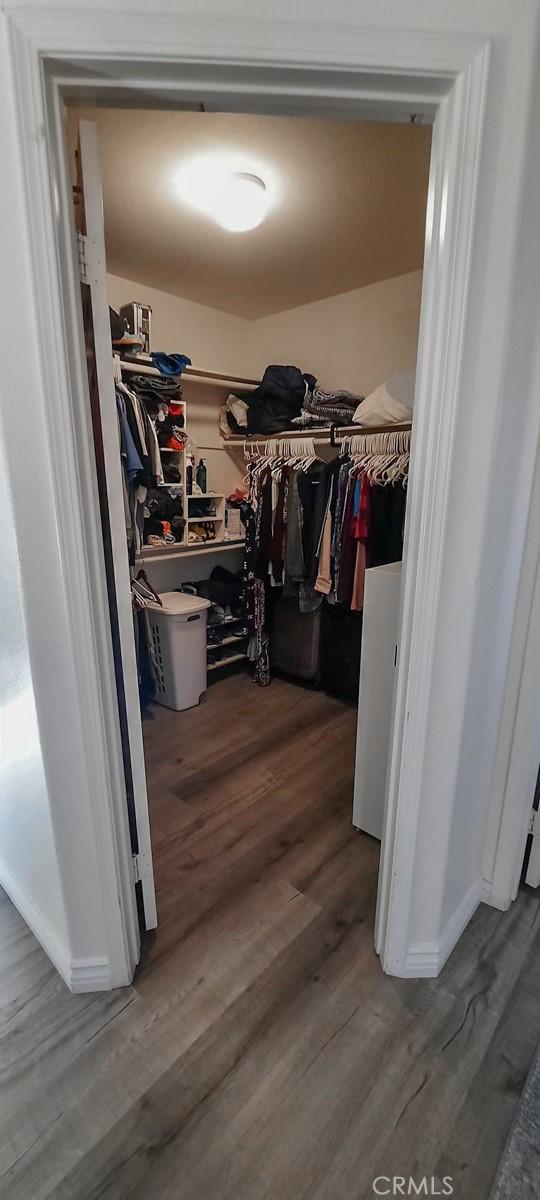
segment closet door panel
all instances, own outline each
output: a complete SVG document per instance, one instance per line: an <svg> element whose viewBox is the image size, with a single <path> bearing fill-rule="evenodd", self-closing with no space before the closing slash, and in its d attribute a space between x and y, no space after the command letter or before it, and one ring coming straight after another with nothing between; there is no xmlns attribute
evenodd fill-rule
<svg viewBox="0 0 540 1200"><path fill-rule="evenodd" d="M82 235L82 264L81 285L90 401L96 460L96 473L103 533L103 543L111 625L111 631L131 845L142 892L145 928L155 928L157 920L144 755L142 736L129 569L127 550L122 476L113 372L107 288L102 195L97 129L91 122L81 121L79 127L77 229Z"/></svg>
<svg viewBox="0 0 540 1200"><path fill-rule="evenodd" d="M540 885L540 818L539 814L540 806L540 770L537 777L533 807L533 830L529 854L525 876L525 883L532 888L538 888Z"/></svg>
<svg viewBox="0 0 540 1200"><path fill-rule="evenodd" d="M540 837L537 833L533 838L532 845L525 878L526 885L536 889L540 886Z"/></svg>
<svg viewBox="0 0 540 1200"><path fill-rule="evenodd" d="M359 692L353 814L353 826L381 840L383 828L387 770L394 697L401 575L401 563L367 569L365 577L363 621Z"/></svg>

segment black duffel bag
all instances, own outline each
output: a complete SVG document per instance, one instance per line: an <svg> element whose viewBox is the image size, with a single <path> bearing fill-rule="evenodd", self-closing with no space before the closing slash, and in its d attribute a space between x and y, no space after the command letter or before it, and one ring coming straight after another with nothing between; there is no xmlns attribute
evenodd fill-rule
<svg viewBox="0 0 540 1200"><path fill-rule="evenodd" d="M307 386L310 390L315 386L316 380L313 376L303 373L295 366L270 365L266 368L260 385L245 398L248 404L247 429L249 434L264 434L270 436L290 428L292 419L300 414Z"/></svg>

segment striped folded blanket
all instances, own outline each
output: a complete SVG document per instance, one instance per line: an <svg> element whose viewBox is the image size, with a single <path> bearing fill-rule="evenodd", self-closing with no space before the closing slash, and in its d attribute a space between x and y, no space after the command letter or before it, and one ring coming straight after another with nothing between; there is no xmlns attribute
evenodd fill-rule
<svg viewBox="0 0 540 1200"><path fill-rule="evenodd" d="M359 397L347 392L325 392L316 387L312 392L307 392L300 417L293 420L295 424L303 426L318 424L339 424L346 425L352 423L352 417L360 401Z"/></svg>
<svg viewBox="0 0 540 1200"><path fill-rule="evenodd" d="M303 402L302 411L299 417L294 419L293 424L305 427L318 425L339 424L350 424L356 408L363 398L343 390L331 392L327 392L320 388L316 387L311 391L307 391Z"/></svg>
<svg viewBox="0 0 540 1200"><path fill-rule="evenodd" d="M363 396L354 394L346 390L326 391L316 386L311 393L307 392L304 404L305 408L308 406L308 402L319 407L328 407L351 408L354 410L364 398Z"/></svg>

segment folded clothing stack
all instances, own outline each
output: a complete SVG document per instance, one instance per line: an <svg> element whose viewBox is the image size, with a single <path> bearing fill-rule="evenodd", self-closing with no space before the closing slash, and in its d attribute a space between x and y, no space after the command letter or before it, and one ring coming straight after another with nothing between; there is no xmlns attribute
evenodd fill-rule
<svg viewBox="0 0 540 1200"><path fill-rule="evenodd" d="M156 420L156 429L159 446L181 452L187 440L187 435L184 428L185 420L183 412L179 405L170 405L168 412ZM173 481L171 477L168 481Z"/></svg>
<svg viewBox="0 0 540 1200"><path fill-rule="evenodd" d="M183 513L182 493L180 489L161 487L159 488L149 488L147 493L144 512L144 543L150 545L161 545L174 542L181 542L186 522Z"/></svg>
<svg viewBox="0 0 540 1200"><path fill-rule="evenodd" d="M312 390L307 392L303 404L301 414L293 420L293 425L307 428L326 426L334 424L347 425L351 424L354 412L363 399L362 395L356 395L346 390L326 391L315 385Z"/></svg>
<svg viewBox="0 0 540 1200"><path fill-rule="evenodd" d="M216 517L216 501L213 499L204 497L203 499L199 500L196 499L196 494L193 494L193 500L190 506L190 517L194 518L199 517L199 518Z"/></svg>
<svg viewBox="0 0 540 1200"><path fill-rule="evenodd" d="M182 451L186 438L184 427L185 421L182 400L182 386L178 379L156 377L145 375L133 375L130 380L130 386L144 406L155 424L159 447Z"/></svg>
<svg viewBox="0 0 540 1200"><path fill-rule="evenodd" d="M162 460L162 468L164 480L165 483L176 484L181 482L181 474L179 469L175 462L168 459L168 461Z"/></svg>
<svg viewBox="0 0 540 1200"><path fill-rule="evenodd" d="M156 418L163 407L180 404L182 399L182 385L178 379L140 374L134 374L130 376L129 384L145 405L150 415Z"/></svg>

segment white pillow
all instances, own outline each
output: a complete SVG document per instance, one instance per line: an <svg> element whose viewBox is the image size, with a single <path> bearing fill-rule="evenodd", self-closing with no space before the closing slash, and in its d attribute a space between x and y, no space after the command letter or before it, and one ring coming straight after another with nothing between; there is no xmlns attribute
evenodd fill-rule
<svg viewBox="0 0 540 1200"><path fill-rule="evenodd" d="M409 422L412 418L415 380L415 369L407 369L399 372L388 381L381 384L359 404L352 418L353 422L365 427L388 424Z"/></svg>

